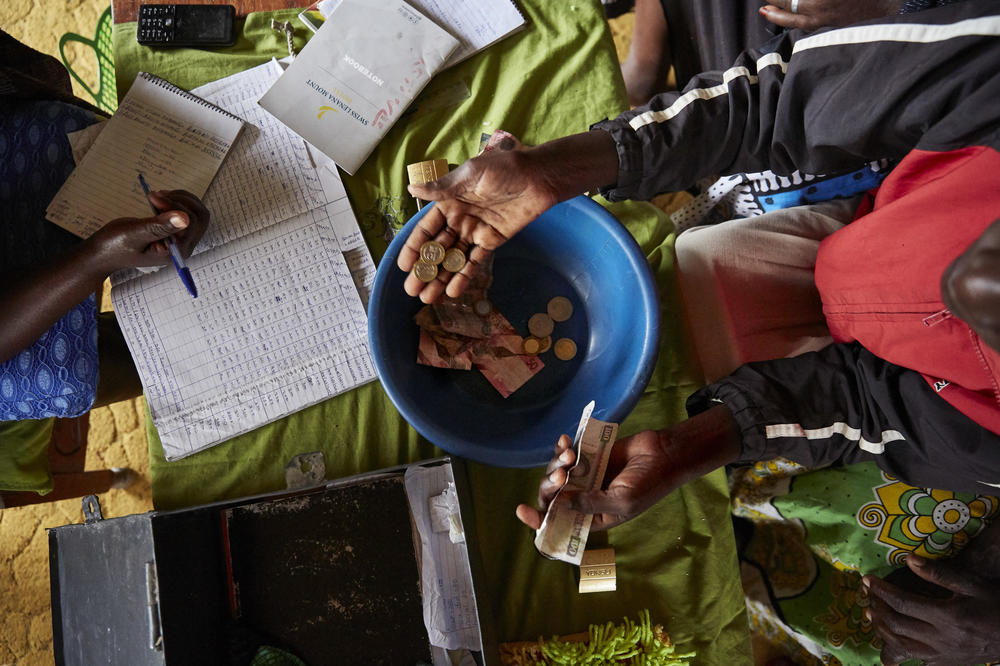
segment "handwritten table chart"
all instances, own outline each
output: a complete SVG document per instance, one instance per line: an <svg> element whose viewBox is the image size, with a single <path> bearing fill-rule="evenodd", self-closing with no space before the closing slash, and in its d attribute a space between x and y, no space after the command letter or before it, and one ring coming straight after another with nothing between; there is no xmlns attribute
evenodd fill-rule
<svg viewBox="0 0 1000 666"><path fill-rule="evenodd" d="M513 511L518 502L534 502L542 471L492 468L472 463L469 468L479 552L484 564L488 604L501 642L585 630L590 622L618 621L648 607L655 622L662 622L680 648L698 651L697 664L750 663L749 636L728 509L728 493L723 473L717 472L686 485L635 520L608 533L607 540L616 550L618 592L579 595L574 567L542 559L532 547L533 533L516 521ZM476 153L482 136L502 127L531 145L588 128L590 124L627 108L614 48L599 3L587 1L566 4L519 0L528 28L468 60L439 74L354 176L343 178L347 193L371 253L378 261L395 231L416 211L416 204L406 193L406 164L441 157L457 165ZM291 456L306 451L323 450L328 479L431 457L442 453L406 424L376 381L177 462L165 462L155 429L149 428L153 501L161 510L283 488L283 466ZM269 28L271 17L294 22L299 47L308 34L294 10L267 3L273 13L248 15L237 47L217 52L148 49L135 44L134 0L116 0L113 43L120 94L139 70L152 72L187 90L287 54L284 35ZM673 239L665 218L647 204L629 203L609 206L647 252L659 285L664 315L663 338L653 379L633 413L621 426L621 436L681 419L684 399L699 386L696 369L684 355L683 327L671 313L679 312L671 260ZM262 8L260 2L237 5L239 12Z"/></svg>

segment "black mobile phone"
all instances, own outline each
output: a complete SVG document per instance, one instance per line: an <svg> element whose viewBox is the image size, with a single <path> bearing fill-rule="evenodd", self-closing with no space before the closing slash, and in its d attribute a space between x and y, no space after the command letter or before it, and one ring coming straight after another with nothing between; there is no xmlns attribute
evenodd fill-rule
<svg viewBox="0 0 1000 666"><path fill-rule="evenodd" d="M230 5L144 4L139 6L137 33L137 43L148 46L175 47L209 47L233 45L236 40L235 17L235 8Z"/></svg>

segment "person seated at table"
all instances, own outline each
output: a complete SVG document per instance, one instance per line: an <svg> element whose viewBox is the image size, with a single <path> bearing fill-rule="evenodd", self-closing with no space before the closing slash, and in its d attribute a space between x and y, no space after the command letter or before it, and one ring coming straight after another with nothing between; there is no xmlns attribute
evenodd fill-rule
<svg viewBox="0 0 1000 666"><path fill-rule="evenodd" d="M596 525L607 527L647 507L679 483L730 462L751 462L779 456L811 466L874 462L890 476L912 484L978 494L1000 486L1000 357L996 345L997 277L980 267L995 265L1000 205L1000 107L994 103L1000 93L1000 17L994 4L962 3L925 12L916 26L904 15L810 36L786 33L769 53L747 52L730 71L697 75L683 92L661 94L644 107L596 124L591 131L522 150L496 151L471 160L438 182L409 188L413 196L438 202L412 234L399 258L399 268L410 270L420 244L429 238L466 247L471 263L479 262L550 206L597 187L610 199L648 198L660 192L678 190L713 174L770 169L779 174L847 172L870 160L885 158L900 161L876 193L857 208L853 222L839 212L804 245L818 249L814 280L835 344L798 356L747 365L694 395L689 402L692 419L662 431L641 433L616 443L605 494L576 500L581 508L598 513ZM891 615L874 602L869 610L888 659L943 648L912 645L915 622ZM426 302L461 292L467 280L461 273L424 284L410 275L404 289ZM566 478L559 468L573 456L559 449L540 499ZM795 217L814 213L812 206L787 210L784 228L793 237ZM539 514L523 504L517 513L529 525L538 526ZM626 502L607 512L593 501L616 496ZM968 576L994 581L1000 571L968 571ZM755 295L781 304L784 295L773 291ZM982 619L998 636L991 613ZM871 580L876 595L888 588ZM980 527L993 514L976 517Z"/></svg>
<svg viewBox="0 0 1000 666"><path fill-rule="evenodd" d="M825 27L840 27L861 21L886 16L916 12L957 1L951 0L778 0L763 5L761 0L636 0L634 29L628 55L621 66L630 105L642 105L654 95L666 91L669 71L673 67L677 86L682 89L692 77L701 72L725 68L744 50L764 46L784 29L813 31Z"/></svg>
<svg viewBox="0 0 1000 666"><path fill-rule="evenodd" d="M84 241L44 219L46 207L75 167L67 134L95 123L101 111L72 95L68 73L55 59L27 47L0 30L0 209L4 210L0 270L5 286L0 301L5 323L0 332L0 428L4 441L0 449L0 488L26 490L17 477L27 455L12 441L23 435L23 427L14 436L11 422L77 416L96 406L136 396L142 390L124 339L111 313L98 315L94 293L109 274L125 268L170 265L165 239L173 235L183 254L188 255L207 228L210 215L196 196L184 191L154 192L149 200L164 212L146 219L115 219Z"/></svg>

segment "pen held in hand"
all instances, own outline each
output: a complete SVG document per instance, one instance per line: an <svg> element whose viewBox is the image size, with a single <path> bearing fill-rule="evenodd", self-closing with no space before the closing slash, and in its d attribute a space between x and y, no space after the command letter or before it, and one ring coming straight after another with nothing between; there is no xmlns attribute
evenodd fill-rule
<svg viewBox="0 0 1000 666"><path fill-rule="evenodd" d="M171 236L166 238L166 243L174 266L182 282L192 296L197 299L197 289L193 281L190 270L187 266L185 261L179 250L173 237ZM139 182L148 200L151 190L142 173L138 172L138 178ZM159 215L161 211L150 201L150 205L155 215Z"/></svg>

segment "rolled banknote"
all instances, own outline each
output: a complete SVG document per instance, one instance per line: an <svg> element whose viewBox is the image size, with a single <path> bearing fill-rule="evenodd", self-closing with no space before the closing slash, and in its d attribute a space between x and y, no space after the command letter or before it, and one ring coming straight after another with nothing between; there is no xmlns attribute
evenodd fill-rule
<svg viewBox="0 0 1000 666"><path fill-rule="evenodd" d="M560 560L576 565L580 564L589 534L593 516L573 510L566 501L559 501L563 491L588 491L599 489L603 481L612 447L616 439L618 424L601 421L590 417L596 403L592 401L584 408L573 444L576 455L576 464L569 470L567 482L552 500L540 528L536 531L535 546L546 557Z"/></svg>

